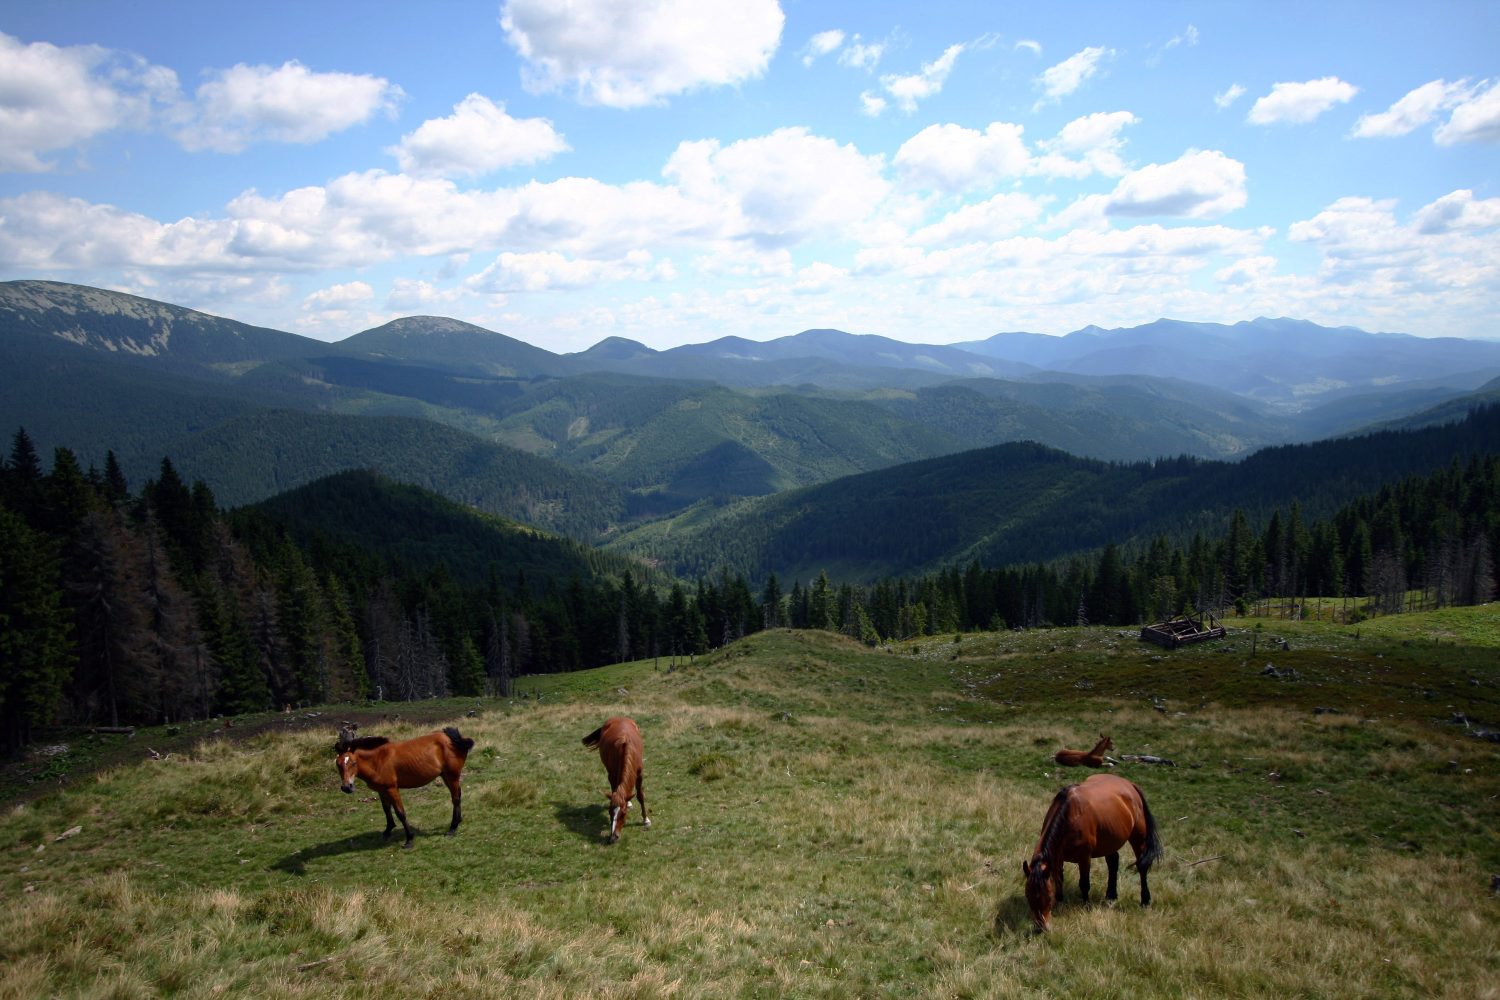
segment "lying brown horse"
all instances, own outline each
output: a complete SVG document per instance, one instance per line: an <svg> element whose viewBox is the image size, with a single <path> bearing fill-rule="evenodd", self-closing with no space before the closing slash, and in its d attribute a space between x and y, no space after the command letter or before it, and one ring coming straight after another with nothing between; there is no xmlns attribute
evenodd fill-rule
<svg viewBox="0 0 1500 1000"><path fill-rule="evenodd" d="M1082 766L1101 767L1105 765L1104 756L1105 752L1114 748L1114 744L1109 736L1101 734L1099 741L1089 752L1066 749L1059 750L1054 756L1056 763L1066 766Z"/></svg>
<svg viewBox="0 0 1500 1000"><path fill-rule="evenodd" d="M1062 895L1064 863L1078 865L1081 898L1088 902L1091 858L1105 856L1108 869L1106 900L1116 900L1120 848L1128 842L1136 855L1134 865L1140 877L1142 907L1150 905L1148 872L1162 852L1156 823L1139 788L1127 779L1109 774L1094 774L1079 784L1066 786L1055 795L1044 820L1040 838L1030 863L1024 862L1025 894L1038 931L1049 931L1052 910Z"/></svg>
<svg viewBox="0 0 1500 1000"><path fill-rule="evenodd" d="M608 776L611 791L605 794L610 806L610 824L607 842L612 844L618 840L626 819L632 794L638 798L641 806L644 826L649 828L651 824L644 796L643 781L643 743L638 727L632 719L625 717L612 717L602 726L583 738L583 746L591 748L597 747Z"/></svg>
<svg viewBox="0 0 1500 1000"><path fill-rule="evenodd" d="M379 795L388 822L383 837L389 839L394 828L393 812L400 820L406 836L404 848L411 848L414 834L406 815L398 789L422 787L440 776L449 790L452 801L452 817L448 835L453 836L461 822L461 771L475 740L463 737L455 727L395 743L384 737L356 737L351 728L341 730L335 750L342 791L352 794L356 777L362 780Z"/></svg>

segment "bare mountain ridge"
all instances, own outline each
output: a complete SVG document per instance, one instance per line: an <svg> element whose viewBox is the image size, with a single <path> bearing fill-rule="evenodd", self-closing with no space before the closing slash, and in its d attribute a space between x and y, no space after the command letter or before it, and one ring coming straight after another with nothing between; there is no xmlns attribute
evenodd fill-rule
<svg viewBox="0 0 1500 1000"><path fill-rule="evenodd" d="M1015 332L953 345L912 344L886 337L819 328L761 342L733 336L659 351L613 336L580 353L557 354L494 331L446 317L406 316L331 345L295 334L257 327L128 294L50 281L0 282L0 329L44 334L94 350L224 368L250 362L337 353L507 378L562 377L589 371L711 380L739 387L813 385L844 390L923 387L961 378L1056 380L1053 373L1106 376L1129 375L1175 378L1224 390L1286 410L1304 410L1333 399L1417 383L1469 393L1500 374L1500 342L1366 332L1352 327L1326 327L1303 320L1261 318L1230 324L1162 320L1131 328L1086 327L1061 337Z"/></svg>

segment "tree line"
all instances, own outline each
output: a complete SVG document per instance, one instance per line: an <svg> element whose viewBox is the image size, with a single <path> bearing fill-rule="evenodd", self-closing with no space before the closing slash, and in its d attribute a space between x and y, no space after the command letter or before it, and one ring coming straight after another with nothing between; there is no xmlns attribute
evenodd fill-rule
<svg viewBox="0 0 1500 1000"><path fill-rule="evenodd" d="M745 586L656 589L640 585L630 572L529 580L495 564L483 582L456 579L441 565L394 557L324 533L300 538L256 507L223 513L205 482L184 483L170 459L134 494L111 451L103 469L83 469L71 449L58 447L48 472L23 428L0 467L0 725L6 750L14 753L42 726L159 724L289 706L358 699L406 700L447 695L509 694L519 675L573 670L648 656L689 656L745 634L759 611Z"/></svg>
<svg viewBox="0 0 1500 1000"><path fill-rule="evenodd" d="M1186 611L1251 607L1274 599L1289 614L1313 599L1340 599L1351 614L1488 602L1496 596L1496 551L1500 544L1500 456L1474 457L1427 476L1409 476L1309 524L1295 503L1255 525L1237 509L1222 536L1179 543L1162 536L1134 549L1108 544L1094 556L1016 566L969 566L867 585L837 584L825 574L786 589L773 574L755 594L742 574L655 586L627 571L533 578L493 560L482 579L320 531L296 533L259 507L223 513L206 483L185 484L170 460L134 494L110 452L103 470L82 469L70 449L57 447L48 473L23 428L0 469L0 724L7 750L17 750L42 726L151 724L332 701L512 693L516 677L644 658L694 656L764 628L834 629L869 643L968 630L1087 624L1136 625Z"/></svg>

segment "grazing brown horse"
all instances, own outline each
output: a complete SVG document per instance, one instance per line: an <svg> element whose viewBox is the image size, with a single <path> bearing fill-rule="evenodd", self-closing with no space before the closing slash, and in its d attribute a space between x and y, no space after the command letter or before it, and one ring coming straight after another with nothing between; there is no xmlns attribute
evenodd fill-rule
<svg viewBox="0 0 1500 1000"><path fill-rule="evenodd" d="M393 814L400 819L406 836L404 848L412 848L414 833L407 820L399 789L422 787L440 776L449 790L452 801L452 818L447 834L453 836L461 822L461 771L475 740L463 737L455 727L395 743L384 737L356 737L351 728L341 730L335 750L342 791L352 794L356 777L362 780L379 795L388 822L383 837L389 839L394 828Z"/></svg>
<svg viewBox="0 0 1500 1000"><path fill-rule="evenodd" d="M651 824L644 795L643 782L643 747L641 735L635 721L626 717L612 717L602 726L583 738L584 747L598 748L612 790L608 793L610 825L607 842L612 844L618 840L626 819L632 794L638 798L641 806L644 826L649 828Z"/></svg>
<svg viewBox="0 0 1500 1000"><path fill-rule="evenodd" d="M1136 855L1134 865L1140 877L1142 907L1151 905L1147 874L1162 852L1156 823L1139 788L1132 781L1110 774L1095 774L1078 784L1063 787L1055 796L1044 819L1040 839L1030 862L1021 864L1026 879L1025 894L1038 931L1049 931L1052 911L1062 894L1064 864L1071 862L1078 866L1081 898L1088 902L1091 858L1105 856L1108 869L1106 900L1116 900L1120 848L1128 842Z"/></svg>
<svg viewBox="0 0 1500 1000"><path fill-rule="evenodd" d="M1105 752L1114 748L1114 744L1109 736L1100 733L1100 740L1089 752L1066 749L1059 750L1054 756L1056 763L1066 766L1082 766L1101 767L1105 765L1104 756Z"/></svg>

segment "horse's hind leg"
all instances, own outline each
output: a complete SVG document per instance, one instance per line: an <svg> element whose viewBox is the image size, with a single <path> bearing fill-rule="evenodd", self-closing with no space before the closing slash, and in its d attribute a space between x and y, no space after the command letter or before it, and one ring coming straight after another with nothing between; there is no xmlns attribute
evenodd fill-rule
<svg viewBox="0 0 1500 1000"><path fill-rule="evenodd" d="M447 836L453 836L460 824L462 816L461 809L461 776L456 774L450 778L447 774L443 774L443 779L450 792L452 803L452 817L449 830L447 832Z"/></svg>
<svg viewBox="0 0 1500 1000"><path fill-rule="evenodd" d="M644 776L643 771L637 775L636 796L641 807L643 822L643 826L650 827L651 823L647 810L646 801L644 795Z"/></svg>
<svg viewBox="0 0 1500 1000"><path fill-rule="evenodd" d="M1082 902L1087 903L1089 899L1090 889L1090 869L1091 863L1089 858L1083 858L1078 863L1080 891Z"/></svg>
<svg viewBox="0 0 1500 1000"><path fill-rule="evenodd" d="M1106 901L1117 901L1117 879L1119 867L1119 851L1110 853L1106 857L1108 876L1107 890L1105 897Z"/></svg>

